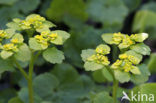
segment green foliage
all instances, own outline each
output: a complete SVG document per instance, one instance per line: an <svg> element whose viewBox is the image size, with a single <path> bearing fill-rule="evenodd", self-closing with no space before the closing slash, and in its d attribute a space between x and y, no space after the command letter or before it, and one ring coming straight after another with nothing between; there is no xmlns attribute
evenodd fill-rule
<svg viewBox="0 0 156 103"><path fill-rule="evenodd" d="M108 29L108 30L113 28L113 29L117 31L121 29L122 27L122 23L128 12L128 8L126 7L122 1L123 0L99 0L93 1L95 0L90 0L87 6L87 11L89 15L90 18L94 20L99 22L99 21L103 23L103 25L104 29ZM111 26L112 28L110 28Z"/></svg>
<svg viewBox="0 0 156 103"><path fill-rule="evenodd" d="M143 55L150 55L151 50L150 49L146 44L142 43L138 44L137 44L131 47L131 49L138 53L141 53Z"/></svg>
<svg viewBox="0 0 156 103"><path fill-rule="evenodd" d="M9 5L13 5L14 3L18 1L19 0L1 0L0 3L1 4Z"/></svg>
<svg viewBox="0 0 156 103"><path fill-rule="evenodd" d="M10 99L8 103L24 103L17 97L13 97L15 98Z"/></svg>
<svg viewBox="0 0 156 103"><path fill-rule="evenodd" d="M62 63L62 62L64 59L65 58L62 51L59 50L54 47L53 48L49 48L45 51L43 52L43 56L45 60L51 63Z"/></svg>
<svg viewBox="0 0 156 103"><path fill-rule="evenodd" d="M113 98L110 96L109 97L109 93L105 92L101 92L95 95L96 96L92 95L95 97L92 97L92 103L101 103L102 100L103 102L104 103L109 103L113 102Z"/></svg>
<svg viewBox="0 0 156 103"><path fill-rule="evenodd" d="M0 60L0 64L4 64L2 65L0 65L0 74L1 74L6 71L14 71L14 66L13 68L12 60L6 60L4 61L1 57Z"/></svg>
<svg viewBox="0 0 156 103"><path fill-rule="evenodd" d="M125 83L123 82L128 82L130 79L130 74L125 72L123 72L119 70L115 70L114 73L116 79L120 81L118 82Z"/></svg>
<svg viewBox="0 0 156 103"><path fill-rule="evenodd" d="M156 95L156 84L154 83L147 83L140 85L132 89L135 95L136 93L137 95L138 91L142 94L148 94L146 95L151 94ZM147 100L144 100L147 98L143 98L142 97L143 101L142 103ZM137 103L139 102L133 101L131 102L133 103ZM135 97L138 98L138 95Z"/></svg>
<svg viewBox="0 0 156 103"><path fill-rule="evenodd" d="M0 16L1 14L0 23L1 21L0 27L4 29L5 28L6 28L5 24L9 21L14 18L20 17L24 17L25 16L29 13L37 8L40 2L40 0L32 0L34 1L30 0L1 0L0 3L1 4L6 4L4 5L0 8ZM7 6L8 5L10 6Z"/></svg>
<svg viewBox="0 0 156 103"><path fill-rule="evenodd" d="M156 15L156 13L152 11L146 10L140 10L140 12L139 10L135 16L133 23L133 31L136 32L148 32L150 35L150 39L156 38L155 37L154 32L152 32L154 29L156 25L155 26L156 22L156 19L155 21Z"/></svg>
<svg viewBox="0 0 156 103"><path fill-rule="evenodd" d="M155 73L156 72L155 68L156 64L155 65L156 61L156 53L153 53L150 55L150 59L148 63L148 67L151 73Z"/></svg>
<svg viewBox="0 0 156 103"><path fill-rule="evenodd" d="M59 82L56 77L52 75L49 73L44 73L46 74L42 74L38 76L33 80L35 94L36 92L40 97L45 98L48 96L53 94L55 92L53 92L55 88L59 85Z"/></svg>
<svg viewBox="0 0 156 103"><path fill-rule="evenodd" d="M133 75L132 73L131 77L131 81L136 84L142 84L146 82L147 82L150 75L150 73L148 67L144 64L138 66L141 73L139 74L141 75ZM140 79L141 78L143 79Z"/></svg>
<svg viewBox="0 0 156 103"><path fill-rule="evenodd" d="M31 57L31 52L28 46L26 45L28 44L24 44L20 46L19 50L15 55L15 57L17 60L25 62L25 61L29 61Z"/></svg>
<svg viewBox="0 0 156 103"><path fill-rule="evenodd" d="M80 20L85 20L87 19L87 15L85 11L85 5L83 0L65 0L67 1L61 0L53 0L51 3L50 8L48 8L46 13L48 18L52 20L59 21L63 20L65 16L71 16L75 18L82 19ZM68 5L65 5L66 4Z"/></svg>

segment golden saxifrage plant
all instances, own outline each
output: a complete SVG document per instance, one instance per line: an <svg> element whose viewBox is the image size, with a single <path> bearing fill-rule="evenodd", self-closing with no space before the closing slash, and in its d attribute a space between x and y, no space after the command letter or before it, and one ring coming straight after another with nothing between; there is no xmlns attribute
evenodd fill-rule
<svg viewBox="0 0 156 103"><path fill-rule="evenodd" d="M19 70L23 75L27 81L28 83L29 99L29 103L34 103L34 97L32 81L34 65L35 60L39 57L38 56L42 54L44 59L49 62L52 63L61 63L64 59L64 55L62 51L58 50L55 46L56 45L63 45L63 44L70 36L71 35L66 32L61 30L57 30L51 31L50 28L55 27L55 25L49 21L39 15L35 14L32 14L28 16L23 20L16 18L17 19L13 19L13 21L7 24L7 26L8 28L4 30L0 30L0 54L1 58L5 60L9 59L13 60L13 63ZM24 70L20 64L20 62L29 62L29 69L28 73ZM25 33L28 35L23 35L21 34Z"/></svg>
<svg viewBox="0 0 156 103"><path fill-rule="evenodd" d="M101 44L94 49L91 49L83 50L81 56L84 62L85 62L84 67L86 71L94 71L92 72L102 69L107 69L110 74L112 75L113 81L113 90L112 94L114 102L115 103L117 102L117 89L119 81L121 83L127 82L131 80L133 76L137 75L141 75L141 69L144 69L139 67L143 58L143 56L148 55L150 55L151 50L150 49L150 48L142 42L148 38L148 34L146 33L134 34L130 35L119 33L107 33L102 35L102 38L106 44ZM120 51L119 56L116 58L113 57L114 64L113 62L112 64L109 60L108 54L112 53L112 55L113 56L117 56L113 54L117 54L118 49ZM110 46L114 47L112 52ZM118 47L119 49L116 48Z"/></svg>

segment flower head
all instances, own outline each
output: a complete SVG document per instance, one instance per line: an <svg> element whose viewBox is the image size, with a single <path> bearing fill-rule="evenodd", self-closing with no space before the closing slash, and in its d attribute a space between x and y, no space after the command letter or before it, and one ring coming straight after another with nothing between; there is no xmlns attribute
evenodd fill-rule
<svg viewBox="0 0 156 103"><path fill-rule="evenodd" d="M11 43L3 45L3 50L8 51L16 51L14 52L18 51L18 50L17 46Z"/></svg>

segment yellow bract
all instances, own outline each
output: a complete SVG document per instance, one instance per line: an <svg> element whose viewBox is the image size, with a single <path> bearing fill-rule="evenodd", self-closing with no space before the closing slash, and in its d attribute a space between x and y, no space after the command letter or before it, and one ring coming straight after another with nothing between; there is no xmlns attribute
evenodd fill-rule
<svg viewBox="0 0 156 103"><path fill-rule="evenodd" d="M129 72L132 68L133 70L133 64L127 59L123 59L125 60L117 60L114 64L113 63L111 67L114 69L120 69L126 71L124 72Z"/></svg>
<svg viewBox="0 0 156 103"><path fill-rule="evenodd" d="M35 38L38 42L46 46L48 46L48 42L46 38L45 38L41 35L36 35Z"/></svg>
<svg viewBox="0 0 156 103"><path fill-rule="evenodd" d="M114 33L113 36L111 43L113 44L117 44L122 43L120 42L124 39L123 38L124 35L119 32L120 33Z"/></svg>
<svg viewBox="0 0 156 103"><path fill-rule="evenodd" d="M33 15L35 16L32 16L28 18L25 20L21 20L19 26L23 29L31 29L32 25L35 29L39 29L43 28L43 23L45 20L46 19L38 15Z"/></svg>
<svg viewBox="0 0 156 103"><path fill-rule="evenodd" d="M51 33L48 31L44 31L40 33L42 34L40 35L36 35L35 38L38 42L46 46L48 46L50 41L56 40L55 39L59 36L55 33Z"/></svg>
<svg viewBox="0 0 156 103"><path fill-rule="evenodd" d="M7 34L4 30L0 30L0 41L1 41L5 38L7 38Z"/></svg>
<svg viewBox="0 0 156 103"><path fill-rule="evenodd" d="M10 51L17 51L18 50L16 45L15 45L11 43L3 45L3 50Z"/></svg>
<svg viewBox="0 0 156 103"><path fill-rule="evenodd" d="M54 40L59 36L55 33L53 33L49 35L49 39L53 41Z"/></svg>
<svg viewBox="0 0 156 103"><path fill-rule="evenodd" d="M19 43L19 40L16 38L15 38L11 40L11 44L12 43L16 44Z"/></svg>
<svg viewBox="0 0 156 103"><path fill-rule="evenodd" d="M92 55L92 56L88 58L88 61L93 61L97 63L105 65L109 65L110 63L107 57L103 55L99 54L94 54L96 55Z"/></svg>
<svg viewBox="0 0 156 103"><path fill-rule="evenodd" d="M94 54L86 59L89 61L92 61L98 63L98 64L109 65L110 63L110 62L106 56L105 55L110 53L110 47L107 45L99 44L101 45L97 46L97 48L95 50L95 54Z"/></svg>

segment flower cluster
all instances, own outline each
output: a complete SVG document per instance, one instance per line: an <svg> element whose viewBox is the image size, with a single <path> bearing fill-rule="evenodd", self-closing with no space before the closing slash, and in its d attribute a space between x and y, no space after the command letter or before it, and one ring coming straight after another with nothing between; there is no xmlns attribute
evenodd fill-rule
<svg viewBox="0 0 156 103"><path fill-rule="evenodd" d="M18 50L19 45L22 43L23 43L23 37L19 34L15 34L12 38L8 38L10 39L10 42L2 45L1 48L2 50L6 51L17 52Z"/></svg>
<svg viewBox="0 0 156 103"><path fill-rule="evenodd" d="M8 38L7 34L5 30L0 30L0 42L4 40L2 39L4 39Z"/></svg>
<svg viewBox="0 0 156 103"><path fill-rule="evenodd" d="M142 55L138 54L131 50L129 51L125 52L127 53L121 54L120 53L119 58L114 64L113 63L111 67L114 69L120 69L126 71L124 72L128 72L139 67L135 66L140 63L142 59Z"/></svg>
<svg viewBox="0 0 156 103"><path fill-rule="evenodd" d="M110 63L108 59L105 55L110 53L110 47L106 45L102 45L102 44L98 46L95 51L96 53L89 57L88 58L87 60L90 61L96 62L96 63L105 65L109 65Z"/></svg>
<svg viewBox="0 0 156 103"><path fill-rule="evenodd" d="M36 14L32 14L28 16L27 15L26 19L23 20L18 18L13 19L13 22L8 23L7 26L10 28L21 31L22 30L29 30L31 29L32 31L36 30L37 32L41 32L46 30L50 30L48 29L55 26L55 25L49 21L48 21L43 17L39 16L41 15Z"/></svg>
<svg viewBox="0 0 156 103"><path fill-rule="evenodd" d="M119 46L120 49L128 48L132 45L136 44L138 42L143 42L148 36L149 35L145 33L141 34L133 34L130 36L125 34L121 34L120 32L118 33L114 33L112 39L113 40L109 43L114 44L115 44Z"/></svg>
<svg viewBox="0 0 156 103"><path fill-rule="evenodd" d="M40 33L42 34L41 35L37 35L34 37L37 41L38 43L44 46L48 46L50 42L51 44L53 41L57 39L58 35L59 34L48 31L44 31Z"/></svg>
<svg viewBox="0 0 156 103"><path fill-rule="evenodd" d="M43 27L43 23L45 20L45 18L44 18L39 15L32 15L28 17L27 16L26 20L22 20L18 19L19 21L19 26L23 29L31 29L32 27L36 29L44 28Z"/></svg>

